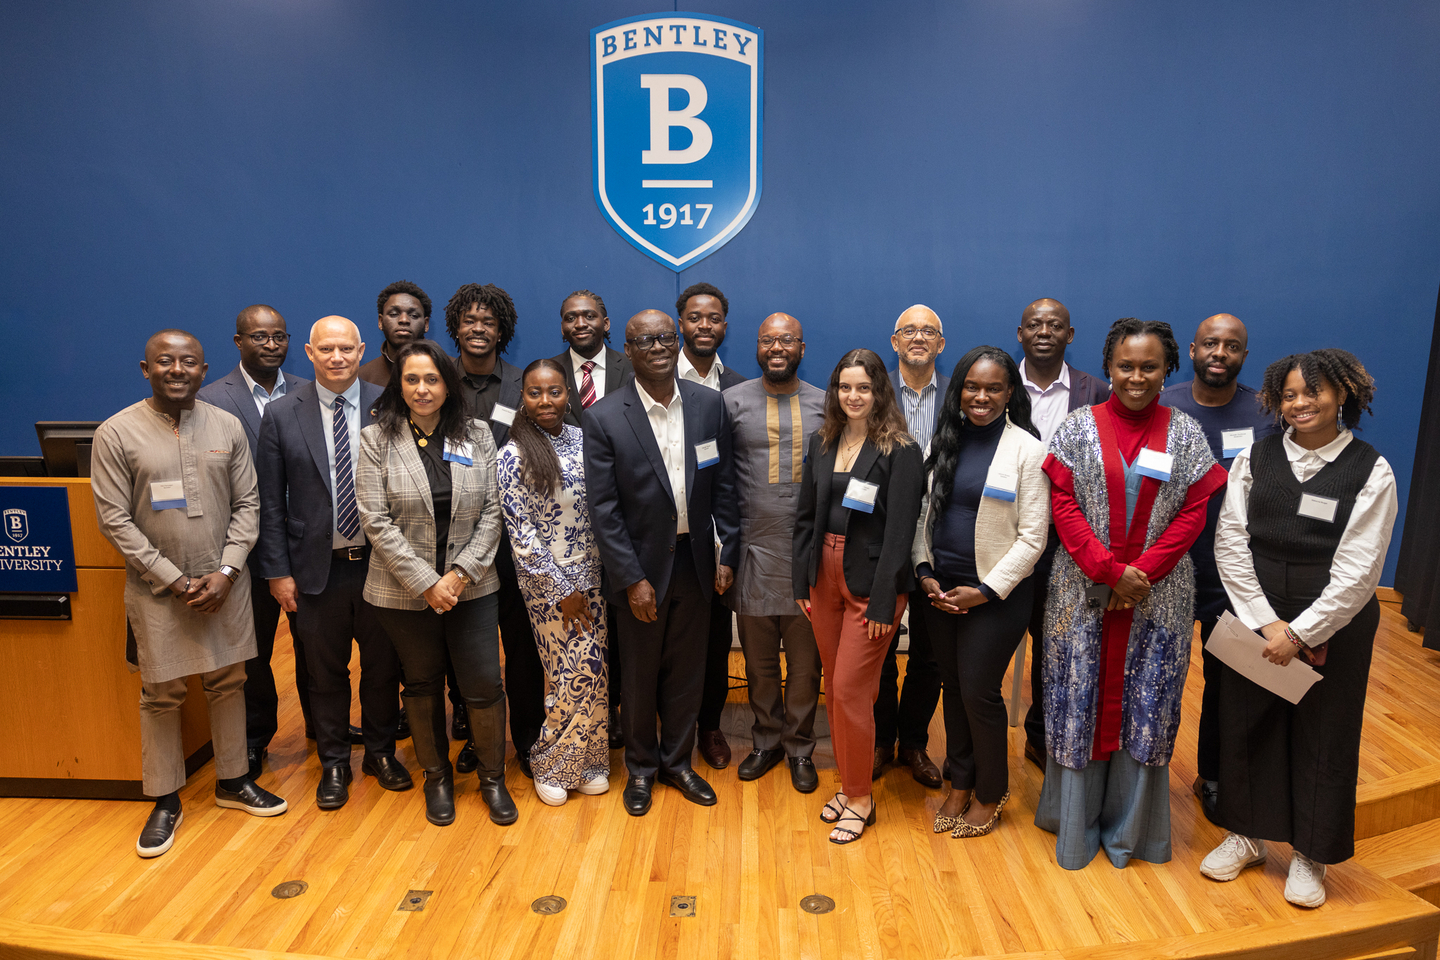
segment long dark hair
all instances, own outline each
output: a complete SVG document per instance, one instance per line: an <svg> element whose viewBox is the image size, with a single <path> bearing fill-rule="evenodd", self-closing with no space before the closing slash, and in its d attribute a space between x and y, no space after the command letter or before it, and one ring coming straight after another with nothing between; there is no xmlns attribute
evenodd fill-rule
<svg viewBox="0 0 1440 960"><path fill-rule="evenodd" d="M926 463L926 471L933 471L932 508L936 513L943 511L953 490L954 475L957 468L963 427L966 420L962 410L961 397L965 378L976 363L983 359L991 361L1004 369L1012 393L1004 412L1012 423L1039 439L1039 432L1033 423L1030 397L1025 389L1016 363L1006 352L994 346L982 345L969 350L955 366L943 404Z"/></svg>
<svg viewBox="0 0 1440 960"><path fill-rule="evenodd" d="M393 439L410 432L409 422L410 412L402 393L403 372L406 359L415 356L429 357L439 372L447 394L440 411L440 419L436 431L441 437L458 443L467 439L467 421L461 384L455 369L455 363L436 342L425 338L405 344L396 355L390 383L386 387L377 404L377 422L382 426L382 431Z"/></svg>
<svg viewBox="0 0 1440 960"><path fill-rule="evenodd" d="M838 395L841 371L853 367L863 367L870 380L873 400L868 417L867 439L886 455L890 454L896 444L904 445L914 443L900 409L888 374L879 356L869 349L862 348L849 351L839 362L832 373L826 395L823 423L819 431L823 441L822 449L829 450L836 444L849 419L841 406Z"/></svg>
<svg viewBox="0 0 1440 960"><path fill-rule="evenodd" d="M1375 381L1357 357L1348 351L1336 348L1325 348L1302 354L1294 354L1273 362L1266 370L1260 394L1261 405L1279 420L1285 379L1292 370L1299 370L1308 388L1317 391L1322 379L1347 393L1340 409L1340 420L1348 429L1357 430L1362 412L1370 412L1375 390Z"/></svg>
<svg viewBox="0 0 1440 960"><path fill-rule="evenodd" d="M548 434L541 430L530 417L523 403L511 425L509 436L519 452L521 462L520 481L542 495L552 495L557 491L562 479L559 459ZM563 385L565 381L565 369L553 359L543 358L532 361L522 373L522 388L532 373L541 370L550 370L559 374Z"/></svg>

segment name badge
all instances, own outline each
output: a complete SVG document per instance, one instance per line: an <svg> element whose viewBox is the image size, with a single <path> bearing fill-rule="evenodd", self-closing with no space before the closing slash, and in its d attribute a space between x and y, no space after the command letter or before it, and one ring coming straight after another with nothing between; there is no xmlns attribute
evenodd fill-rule
<svg viewBox="0 0 1440 960"><path fill-rule="evenodd" d="M1297 512L1299 516L1316 519L1325 522L1334 522L1339 500L1311 494L1302 494Z"/></svg>
<svg viewBox="0 0 1440 960"><path fill-rule="evenodd" d="M1016 500L1016 494L1018 487L1018 474L1012 470L992 467L987 476L983 491L983 496L1012 503Z"/></svg>
<svg viewBox="0 0 1440 960"><path fill-rule="evenodd" d="M1173 463L1173 456L1169 453L1148 448L1143 448L1138 455L1136 466L1137 472L1144 476L1165 482L1170 480Z"/></svg>
<svg viewBox="0 0 1440 960"><path fill-rule="evenodd" d="M702 469L718 463L718 445L716 440L709 440L695 445L695 452L697 469Z"/></svg>
<svg viewBox="0 0 1440 960"><path fill-rule="evenodd" d="M151 483L151 505L153 510L182 509L186 507L186 502L183 481L159 481Z"/></svg>
<svg viewBox="0 0 1440 960"><path fill-rule="evenodd" d="M1254 432L1253 428L1238 429L1222 431L1222 456L1226 459L1234 458L1243 450L1254 443Z"/></svg>
<svg viewBox="0 0 1440 960"><path fill-rule="evenodd" d="M516 409L497 403L493 406L491 420L502 425L507 427L511 426L516 413Z"/></svg>
<svg viewBox="0 0 1440 960"><path fill-rule="evenodd" d="M454 444L447 438L444 442L443 452L442 456L443 460L457 463L467 466L473 466L473 442L467 440L458 444Z"/></svg>
<svg viewBox="0 0 1440 960"><path fill-rule="evenodd" d="M877 484L866 482L853 477L849 481L841 504L847 508L873 514L876 499L879 488Z"/></svg>

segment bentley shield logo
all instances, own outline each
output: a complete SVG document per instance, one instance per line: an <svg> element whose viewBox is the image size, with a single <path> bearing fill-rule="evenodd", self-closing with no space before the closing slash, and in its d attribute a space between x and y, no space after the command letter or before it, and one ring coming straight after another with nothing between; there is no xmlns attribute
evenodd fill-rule
<svg viewBox="0 0 1440 960"><path fill-rule="evenodd" d="M5 532L10 539L17 543L23 542L28 535L28 522L27 512L23 509L5 509L3 513L3 523Z"/></svg>
<svg viewBox="0 0 1440 960"><path fill-rule="evenodd" d="M763 31L736 21L701 13L650 14L613 22L591 30L592 95L595 199L607 221L636 248L677 272L718 250L744 227L756 209L761 194Z"/></svg>

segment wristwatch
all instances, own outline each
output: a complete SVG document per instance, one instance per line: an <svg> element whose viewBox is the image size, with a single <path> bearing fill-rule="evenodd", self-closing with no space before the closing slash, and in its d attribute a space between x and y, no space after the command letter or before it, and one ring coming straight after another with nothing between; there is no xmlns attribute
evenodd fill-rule
<svg viewBox="0 0 1440 960"><path fill-rule="evenodd" d="M462 582L463 586L467 588L472 585L474 581L460 568L458 566L452 568L458 579Z"/></svg>
<svg viewBox="0 0 1440 960"><path fill-rule="evenodd" d="M240 571L236 568L230 565L222 565L218 570L233 584L236 580Z"/></svg>

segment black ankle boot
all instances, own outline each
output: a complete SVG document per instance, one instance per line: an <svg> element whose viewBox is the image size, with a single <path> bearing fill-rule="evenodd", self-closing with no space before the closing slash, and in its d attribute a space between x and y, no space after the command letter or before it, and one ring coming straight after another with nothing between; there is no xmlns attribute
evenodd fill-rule
<svg viewBox="0 0 1440 960"><path fill-rule="evenodd" d="M443 826L452 824L455 818L454 785L452 770L446 769L434 776L427 770L425 775L424 790L426 805L426 819L433 824Z"/></svg>
<svg viewBox="0 0 1440 960"><path fill-rule="evenodd" d="M518 811L504 781L504 753L505 749L504 724L506 705L503 697L499 702L483 708L468 707L467 711L478 764L480 795L490 809L490 817L497 825L507 825L518 820Z"/></svg>

